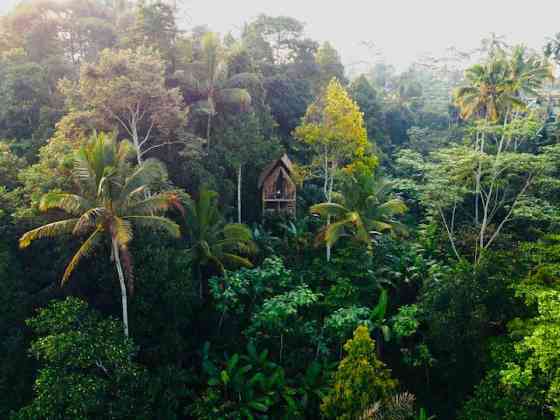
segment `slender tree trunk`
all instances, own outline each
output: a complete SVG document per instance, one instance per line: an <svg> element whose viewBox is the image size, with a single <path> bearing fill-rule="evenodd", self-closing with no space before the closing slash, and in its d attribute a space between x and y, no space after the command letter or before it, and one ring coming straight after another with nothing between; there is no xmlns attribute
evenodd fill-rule
<svg viewBox="0 0 560 420"><path fill-rule="evenodd" d="M242 196L241 192L242 188L242 164L240 164L238 168L237 179L237 207L238 219L238 223L242 224L242 205L241 200Z"/></svg>
<svg viewBox="0 0 560 420"><path fill-rule="evenodd" d="M493 197L495 185L498 175L498 170L497 166L504 146L505 138L505 131L508 122L509 110L505 114L503 126L504 132L501 137L494 160L492 167L492 177L489 191L485 198L481 197L483 207L482 222L479 235L479 252L476 259L476 264L479 264L483 255L482 254L486 247L485 238L486 240L486 230L491 222L490 217L490 205ZM484 146L484 142L481 147L481 151Z"/></svg>
<svg viewBox="0 0 560 420"><path fill-rule="evenodd" d="M331 194L329 193L330 189L329 186L332 185L330 181L330 174L328 162L328 157L326 149L325 150L324 161L323 166L324 164L323 172L324 170L324 180L323 191L325 198L326 202L331 203ZM330 244L326 243L326 261L329 263L331 255L331 248ZM327 228L330 224L331 218L327 215Z"/></svg>
<svg viewBox="0 0 560 420"><path fill-rule="evenodd" d="M332 198L334 183L334 169L332 174L331 172L329 183L327 199L328 203L332 203ZM329 262L331 258L331 245L327 243L326 250L326 254L327 262ZM331 222L331 218L330 214L327 218L327 225L330 225Z"/></svg>
<svg viewBox="0 0 560 420"><path fill-rule="evenodd" d="M476 179L475 206L475 219L477 224L479 224L479 205L481 190L482 163L482 156L479 156L478 166L476 175ZM485 136L485 132L483 131L479 140L479 150L480 154L484 153ZM486 128L486 123L485 126Z"/></svg>
<svg viewBox="0 0 560 420"><path fill-rule="evenodd" d="M212 93L208 96L208 100L210 107L210 111L208 116L206 132L207 147L207 151L211 150L210 149L211 141L211 134L212 122L215 110L215 106L213 97L213 93ZM212 92L213 92L213 87L211 91Z"/></svg>
<svg viewBox="0 0 560 420"><path fill-rule="evenodd" d="M210 139L211 134L212 116L211 112L208 117L207 124L206 136L207 138L207 151L209 151L210 150L211 138Z"/></svg>
<svg viewBox="0 0 560 420"><path fill-rule="evenodd" d="M132 140L134 145L136 149L136 156L138 165L142 165L142 153L140 147L140 142L137 127L135 123L133 123L132 125L131 123Z"/></svg>
<svg viewBox="0 0 560 420"><path fill-rule="evenodd" d="M117 242L115 238L112 239L113 254L118 274L121 291L122 309L122 313L124 329L124 333L126 337L129 337L128 310L127 303L127 293L124 274L123 269L121 264L119 247Z"/></svg>

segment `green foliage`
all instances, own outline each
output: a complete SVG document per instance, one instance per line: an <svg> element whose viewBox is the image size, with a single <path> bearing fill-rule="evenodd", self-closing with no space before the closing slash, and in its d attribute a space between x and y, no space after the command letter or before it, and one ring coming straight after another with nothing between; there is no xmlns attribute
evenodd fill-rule
<svg viewBox="0 0 560 420"><path fill-rule="evenodd" d="M549 82L552 71L547 59L558 61L558 39L550 39L545 58L523 46L509 46L493 34L476 52L446 51L444 57L423 57L403 71L379 61L360 76L355 65L345 70L340 53L329 43L307 38L304 23L287 16L256 16L237 31L221 35L202 25L182 30L181 7L172 1L80 0L24 0L0 21L0 417L30 418L276 418L429 419L428 411L443 419L553 418L560 416L559 346L558 239L545 236L560 226L560 159L557 87ZM261 192L256 184L263 167L284 153L291 157L297 189L297 217L261 220ZM136 347L120 333L115 318L121 307L126 330L129 310ZM387 362L403 387L415 393L399 392L382 360ZM45 308L28 326L24 322L35 308ZM90 310L69 295L81 297L100 313ZM102 261L113 263L120 282L111 281L115 274ZM328 265L314 240L317 245L326 245ZM58 278L73 279L58 288ZM27 359L31 340L34 360Z"/></svg>
<svg viewBox="0 0 560 420"><path fill-rule="evenodd" d="M401 338L410 336L414 334L417 330L420 323L418 319L419 309L417 305L408 305L400 307L397 314L392 319L393 323L392 327L396 335Z"/></svg>
<svg viewBox="0 0 560 420"><path fill-rule="evenodd" d="M282 361L287 339L296 331L303 329L304 333L311 335L315 333L312 324L302 325L303 320L302 311L311 306L318 301L320 294L313 292L307 285L300 285L294 289L282 294L276 295L264 301L260 309L255 312L252 318L247 334L254 336L257 340L278 337L280 341L279 348L279 359Z"/></svg>
<svg viewBox="0 0 560 420"><path fill-rule="evenodd" d="M345 164L351 163L355 159L365 158L370 150L362 114L358 106L350 97L348 93L336 79L332 79L319 99L309 107L301 124L294 132L295 137L312 148L315 154L311 169L317 171L323 183L323 192L325 200L330 203L332 199L333 185L337 170ZM374 167L377 162L374 158L371 162Z"/></svg>
<svg viewBox="0 0 560 420"><path fill-rule="evenodd" d="M111 242L111 254L114 260L119 278L123 303L124 334L128 335L127 292L132 295L134 288L131 257L128 248L133 236L132 226L151 228L178 237L180 233L178 224L160 215L172 207L181 208L176 194L172 192L151 193L150 189L165 180L166 174L162 165L157 160L149 160L135 167L129 165L129 158L134 149L128 142L122 142L117 146L115 138L104 134L100 134L93 137L88 145L81 148L76 155L73 176L80 189L79 194L51 191L43 196L40 203L40 210L45 211L56 209L65 212L69 217L63 220L50 223L26 232L20 239L20 248L26 248L36 239L57 237L71 234L80 237L87 236L66 267L62 280L62 284L69 280L72 273L80 261L91 254L98 247L103 244L103 236ZM127 273L126 286L123 270L123 266Z"/></svg>
<svg viewBox="0 0 560 420"><path fill-rule="evenodd" d="M242 355L236 354L217 365L208 358L208 347L205 348L204 365L205 373L209 376L208 383L208 388L200 400L195 402L192 411L196 418L205 419L216 419L260 418L267 419L296 413L297 407L294 398L295 391L287 385L284 370L279 366L268 360L268 350L259 351L250 343L247 347L247 353Z"/></svg>
<svg viewBox="0 0 560 420"><path fill-rule="evenodd" d="M523 270L523 259L517 254L494 254L475 270L471 264L433 264L429 271L429 276L425 280L418 299L420 327L419 338L426 337L420 344L426 344L429 353L424 352L422 348L412 348L405 352L405 358L408 364L415 364L428 370L430 383L454 383L454 388L449 390L442 411L452 413L475 384L479 383L486 365L486 340L499 332L498 326L504 326L512 318L518 315L523 309L515 297L511 287ZM454 381L458 376L462 381Z"/></svg>
<svg viewBox="0 0 560 420"><path fill-rule="evenodd" d="M33 367L27 358L26 349L29 343L26 337L23 320L29 312L29 296L23 283L24 275L14 252L1 240L0 245L0 352L2 356L0 360L0 417L8 418L8 413L13 409L17 409L23 405L30 391L26 385L33 373Z"/></svg>
<svg viewBox="0 0 560 420"><path fill-rule="evenodd" d="M199 193L198 200L187 197L185 201L184 221L187 246L187 255L191 262L194 277L200 282L201 293L206 286L207 277L203 273L204 268L213 274L223 274L226 268L245 267L252 267L252 263L246 256L255 253L255 247L250 229L244 224L229 224L225 222L219 212L218 203L218 194L203 187Z"/></svg>
<svg viewBox="0 0 560 420"><path fill-rule="evenodd" d="M375 353L375 342L371 339L366 326L360 326L355 330L354 337L343 346L347 354L340 363L334 377L333 387L323 401L321 408L322 413L328 418L347 419L357 419L377 402L383 400L389 396L397 386L397 382L391 378L390 371L386 368L384 363L378 360Z"/></svg>
<svg viewBox="0 0 560 420"><path fill-rule="evenodd" d="M145 371L132 361L136 350L132 342L123 336L119 323L109 319L104 319L97 313L89 309L85 303L75 298L69 298L64 301L55 302L39 312L28 324L38 337L32 344L31 352L41 365L34 387L35 395L31 403L16 414L14 419L60 419L64 418L85 419L107 418L114 419L124 419L133 416L140 418L148 418L146 407L141 395Z"/></svg>
<svg viewBox="0 0 560 420"><path fill-rule="evenodd" d="M74 84L66 80L60 86L66 97L71 113L65 118L81 117L81 125L108 131L118 129L134 143L138 164L146 158L145 154L164 143L179 142L177 135L180 128L184 126L187 114L184 106L183 99L178 88L169 89L166 85L164 63L157 52L144 46L133 49L111 50L107 49L102 52L97 63L83 65L80 70L80 80Z"/></svg>
<svg viewBox="0 0 560 420"><path fill-rule="evenodd" d="M343 65L339 54L336 50L329 42L326 42L321 45L316 54L316 62L319 68L319 78L317 84L316 91L321 92L333 78L343 82L345 82L344 66Z"/></svg>
<svg viewBox="0 0 560 420"><path fill-rule="evenodd" d="M345 308L341 308L335 311L326 318L324 326L329 335L337 338L340 342L344 342L356 329L360 325L370 326L370 316L371 312L369 308L363 307L352 306Z"/></svg>
<svg viewBox="0 0 560 420"><path fill-rule="evenodd" d="M24 159L20 158L11 151L9 144L0 141L0 185L1 185L10 191L19 185L18 179L19 171L23 169L26 163Z"/></svg>
<svg viewBox="0 0 560 420"><path fill-rule="evenodd" d="M265 298L273 296L275 292L288 289L292 283L292 275L290 270L286 269L281 258L277 257L273 257L265 259L260 267L251 269L243 268L237 271L229 273L225 279L215 277L210 280L210 287L215 304L217 309L222 312L230 312L237 315L244 313L249 309L251 305Z"/></svg>
<svg viewBox="0 0 560 420"><path fill-rule="evenodd" d="M476 387L473 395L466 403L459 415L460 419L486 418L490 420L507 418L529 420L543 418L542 409L546 404L538 388L525 386L521 390L504 383L501 372L507 364L512 362L512 358L518 362L524 361L525 355L515 354L514 343L507 339L502 339L491 343L490 348L491 364L483 380Z"/></svg>
<svg viewBox="0 0 560 420"><path fill-rule="evenodd" d="M132 46L137 45L141 45L153 48L159 52L165 60L169 67L169 71L173 71L177 58L176 44L178 32L173 8L160 0L151 4L139 3L137 7L135 18L128 43Z"/></svg>
<svg viewBox="0 0 560 420"><path fill-rule="evenodd" d="M396 218L406 212L407 207L400 198L390 197L390 185L382 180L374 180L370 172L352 168L343 185L342 195L335 197L335 203L323 203L312 206L310 212L326 218L329 223L319 232L316 241L320 243L324 242L329 246L333 245L346 235L365 245L368 250L372 250L372 244L376 241L375 237L387 232L391 232L399 228Z"/></svg>
<svg viewBox="0 0 560 420"><path fill-rule="evenodd" d="M39 63L31 62L23 49L15 48L4 53L0 52L0 138L22 139L29 140L35 135L46 135L41 126L53 111L49 107L50 101L47 69Z"/></svg>
<svg viewBox="0 0 560 420"><path fill-rule="evenodd" d="M525 320L517 319L512 320L509 325L512 338L520 340L514 345L516 355L513 360L505 363L500 373L502 384L512 388L513 392L536 393L535 389L542 393L546 402L546 409L555 417L560 416L560 354L559 349L560 332L559 328L560 314L560 291L557 291L559 238L555 235L550 235L542 243L527 247L532 260L539 263L522 285L517 286L517 294L523 297L527 305L537 308L534 317Z"/></svg>

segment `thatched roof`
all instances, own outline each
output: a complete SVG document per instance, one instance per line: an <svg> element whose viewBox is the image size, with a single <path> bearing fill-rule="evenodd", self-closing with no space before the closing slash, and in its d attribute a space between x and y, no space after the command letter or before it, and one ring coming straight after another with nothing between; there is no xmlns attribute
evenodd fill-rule
<svg viewBox="0 0 560 420"><path fill-rule="evenodd" d="M281 158L274 161L270 163L264 168L259 177L258 184L258 188L261 188L264 183L266 179L273 171L278 165L282 165L288 174L293 173L293 164L285 153Z"/></svg>

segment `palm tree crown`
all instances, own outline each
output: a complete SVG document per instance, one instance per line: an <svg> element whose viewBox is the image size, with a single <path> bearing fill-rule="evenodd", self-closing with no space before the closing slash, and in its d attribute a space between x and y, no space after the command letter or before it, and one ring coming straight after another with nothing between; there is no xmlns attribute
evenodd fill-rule
<svg viewBox="0 0 560 420"><path fill-rule="evenodd" d="M180 236L179 225L161 215L172 207L181 207L176 194L172 192L149 194L148 189L158 181L165 179L165 169L158 161L150 159L138 166L132 166L129 161L134 155L134 149L130 142L122 141L117 144L115 137L104 134L94 136L89 144L81 148L75 159L74 178L80 193L50 192L43 196L40 205L40 210L61 209L70 216L66 219L41 226L26 233L20 238L20 247L25 248L37 239L71 234L80 237L86 237L66 268L62 280L62 284L67 281L82 258L89 255L106 239L110 240L112 256L117 266L123 301L123 320L125 324L125 333L128 334L128 326L126 302L126 285L131 294L133 290L132 266L128 247L133 237L133 225L162 230L175 237ZM121 257L124 263L128 279L126 283L121 261Z"/></svg>
<svg viewBox="0 0 560 420"><path fill-rule="evenodd" d="M484 118L491 122L496 122L505 112L514 108L523 109L526 104L522 99L522 95L538 96L543 83L547 78L551 78L551 69L548 63L534 55L528 55L526 48L521 45L513 48L509 58L503 50L499 50L491 55L488 61L482 64L477 64L469 68L465 73L467 85L457 89L455 93L455 101L461 112L461 116L465 119L475 116Z"/></svg>
<svg viewBox="0 0 560 420"><path fill-rule="evenodd" d="M188 251L195 276L201 283L201 291L203 279L202 268L212 268L222 275L228 267L251 267L253 263L247 258L241 255L251 255L255 250L255 245L252 239L252 232L245 224L231 223L225 223L220 214L217 202L219 195L215 192L202 187L197 201L189 197L185 201L185 215L184 219L188 244Z"/></svg>
<svg viewBox="0 0 560 420"><path fill-rule="evenodd" d="M334 222L323 227L316 238L317 242L333 246L342 236L348 236L371 247L374 235L378 235L391 231L400 226L395 217L404 213L408 209L400 198L391 198L388 193L388 183L376 178L357 175L352 175L344 184L343 194L338 194L334 203L321 203L311 207L310 212L325 218L329 217L333 218Z"/></svg>
<svg viewBox="0 0 560 420"><path fill-rule="evenodd" d="M258 82L257 74L250 73L242 73L229 77L221 41L217 34L209 32L202 37L201 44L202 59L188 65L184 75L189 90L196 99L193 104L193 112L206 115L207 120L206 133L206 139L209 147L213 118L217 114L218 105L227 105L240 107L244 109L248 108L251 103L251 96L248 90L241 86Z"/></svg>

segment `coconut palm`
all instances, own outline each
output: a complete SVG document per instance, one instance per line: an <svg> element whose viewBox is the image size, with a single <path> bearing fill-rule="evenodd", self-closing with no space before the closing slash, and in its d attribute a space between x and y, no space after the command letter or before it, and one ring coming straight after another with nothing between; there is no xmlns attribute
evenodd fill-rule
<svg viewBox="0 0 560 420"><path fill-rule="evenodd" d="M459 108L462 119L468 119L472 117L483 119L485 124L489 122L497 122L502 116L507 122L507 115L513 107L523 108L526 104L515 94L515 85L511 79L510 67L502 52L493 55L485 64L477 64L469 68L465 74L469 85L458 88L454 93L455 102ZM479 207L482 171L482 164L479 160L475 182L475 221L479 223ZM483 155L485 147L485 131L484 127L480 132L477 132L475 148Z"/></svg>
<svg viewBox="0 0 560 420"><path fill-rule="evenodd" d="M543 84L547 79L551 80L553 76L552 68L545 58L543 59L534 54L529 56L526 47L522 46L516 46L513 50L509 62L510 77L512 84L512 93L517 97L524 95L526 96L537 97L540 95Z"/></svg>
<svg viewBox="0 0 560 420"><path fill-rule="evenodd" d="M490 122L495 122L502 116L505 110L516 106L523 107L525 104L518 98L514 95L514 85L511 79L510 67L507 61L502 57L496 57L483 64L477 64L469 68L465 73L466 78L468 85L458 88L455 92L455 103L458 105L462 118L468 119L474 116L482 118Z"/></svg>
<svg viewBox="0 0 560 420"><path fill-rule="evenodd" d="M192 96L191 101L193 105L192 113L201 112L207 116L206 128L207 149L210 149L210 141L213 119L217 113L217 105L232 105L247 108L251 102L251 97L247 89L243 88L242 85L254 83L257 76L251 73L242 73L229 77L223 49L219 36L210 32L204 35L201 42L202 59L187 66L184 76L187 87L186 90L190 92L188 96Z"/></svg>
<svg viewBox="0 0 560 420"><path fill-rule="evenodd" d="M161 163L152 159L146 160L142 165L134 166L129 163L136 153L130 142L122 141L117 144L115 137L104 134L94 135L89 144L82 147L75 158L74 179L79 189L79 193L51 192L43 196L40 203L40 210L60 209L67 213L69 217L57 222L50 223L25 233L20 240L20 247L25 248L37 239L71 234L85 239L66 267L62 280L62 285L68 280L82 258L88 256L98 247L109 242L112 260L115 264L120 284L124 330L125 336L129 335L127 295L133 292L132 262L129 250L129 245L133 238L133 225L165 231L175 237L180 236L179 225L161 215L173 206L181 208L176 194L169 192L147 194L148 188L165 177L165 170Z"/></svg>
<svg viewBox="0 0 560 420"><path fill-rule="evenodd" d="M524 95L536 96L545 79L550 76L550 69L547 63L533 56L527 57L525 47L516 47L508 59L504 51L500 49L493 53L487 63L474 65L466 71L466 78L469 84L455 90L455 102L459 107L462 118L467 119L474 117L484 119L484 125L502 120L505 126L511 118L512 110L526 109L526 104L522 97ZM479 224L479 206L481 190L482 162L479 160L475 181L475 221ZM482 156L485 149L485 126L477 133L475 146Z"/></svg>
<svg viewBox="0 0 560 420"><path fill-rule="evenodd" d="M256 248L252 238L251 230L245 225L236 223L229 224L224 221L219 211L218 204L218 193L203 187L199 193L198 201L188 197L185 201L185 215L184 219L186 239L188 243L188 252L194 276L200 284L201 298L205 288L204 283L205 279L204 270L212 270L220 274L224 273L227 268L242 267L252 267L251 261L242 255L249 255L255 252Z"/></svg>
<svg viewBox="0 0 560 420"><path fill-rule="evenodd" d="M462 118L467 119L473 116L479 117L491 122L497 122L500 118L507 117L508 112L515 108L523 109L526 105L521 98L524 95L536 97L545 80L552 77L551 68L547 61L534 55L529 55L526 48L522 46L515 46L512 51L510 57L506 57L504 52L494 54L486 63L475 65L468 69L465 74L468 84L455 90L455 102L459 106Z"/></svg>
<svg viewBox="0 0 560 420"><path fill-rule="evenodd" d="M315 205L310 208L310 212L326 219L330 217L332 222L322 228L316 238L316 242L332 246L342 237L350 237L359 242L365 243L370 250L375 236L392 231L401 226L396 220L396 216L401 215L408 209L402 200L398 198L391 198L388 193L389 184L382 180L363 177L354 177L346 183L343 194L337 195L336 202L330 203L326 202Z"/></svg>

